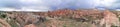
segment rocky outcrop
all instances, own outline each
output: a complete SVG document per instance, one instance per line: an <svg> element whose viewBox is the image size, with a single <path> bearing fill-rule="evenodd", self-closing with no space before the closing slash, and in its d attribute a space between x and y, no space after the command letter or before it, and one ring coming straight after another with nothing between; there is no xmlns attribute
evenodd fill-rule
<svg viewBox="0 0 120 27"><path fill-rule="evenodd" d="M103 27L111 27L112 25L119 26L119 20L116 15L109 11L110 10L106 10L102 13L104 14L104 18L100 21L100 24L101 26L106 25Z"/></svg>
<svg viewBox="0 0 120 27"><path fill-rule="evenodd" d="M12 27L8 24L10 23L8 23L4 20L0 19L0 23L2 26L3 27Z"/></svg>
<svg viewBox="0 0 120 27"><path fill-rule="evenodd" d="M28 24L30 25L26 25L23 27L37 27L33 24Z"/></svg>
<svg viewBox="0 0 120 27"><path fill-rule="evenodd" d="M41 17L37 15L35 15L31 13L27 13L17 12L13 12L13 14L8 14L9 17L14 20L18 22L19 25L20 23L20 27L22 27L26 25L33 24L40 24L38 23L44 22L45 18L43 17Z"/></svg>
<svg viewBox="0 0 120 27"><path fill-rule="evenodd" d="M31 26L36 27L33 25L39 24L37 23L43 22L46 18L48 20L49 18L50 24L49 22L48 27L52 27L50 26L55 27L56 27L60 26L61 27L60 25L64 23L62 22L64 18L65 19L69 20L68 19L71 21L72 19L74 23L76 21L77 22L83 22L81 23L85 22L88 22L94 26L95 27L103 27L105 24L105 27L111 27L111 25L113 25L118 26L119 22L117 16L113 13L108 10L101 11L96 9L91 10L93 9L89 10L74 10L64 9L62 10L58 10L46 12L35 12L31 13L23 12L12 12L14 13L9 15L8 13L8 17L9 16L13 19L14 19L23 27L23 26L26 27L31 27L29 26L33 27ZM70 22L66 22L65 20L66 23L70 23ZM62 21L59 21L61 20L62 20ZM52 19L52 20L51 21L51 19ZM54 19L54 20L53 21L53 19ZM47 21L46 20L46 22L47 22ZM78 24L79 24L80 23L78 23ZM51 26L51 24L52 24L52 25ZM81 25L82 25L83 24L81 24ZM84 26L85 26L85 25L84 24ZM59 20L58 20L58 19L59 19Z"/></svg>

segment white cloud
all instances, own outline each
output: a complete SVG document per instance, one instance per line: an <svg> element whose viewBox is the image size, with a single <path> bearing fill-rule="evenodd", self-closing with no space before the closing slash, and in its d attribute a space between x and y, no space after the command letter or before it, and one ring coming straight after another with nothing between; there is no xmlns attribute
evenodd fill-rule
<svg viewBox="0 0 120 27"><path fill-rule="evenodd" d="M36 12L43 12L50 11L50 8L46 6L38 6L40 7L36 6L31 6L29 7L22 7L21 9L9 8L0 8L0 11L25 11Z"/></svg>
<svg viewBox="0 0 120 27"><path fill-rule="evenodd" d="M104 0L100 2L102 3L100 4L102 4L108 7L110 6L115 2L117 1L115 0Z"/></svg>
<svg viewBox="0 0 120 27"><path fill-rule="evenodd" d="M116 9L116 11L120 11L120 9Z"/></svg>
<svg viewBox="0 0 120 27"><path fill-rule="evenodd" d="M19 0L20 2L25 3L43 3L42 0Z"/></svg>
<svg viewBox="0 0 120 27"><path fill-rule="evenodd" d="M27 7L22 7L22 9L20 10L27 11L47 11L51 10L50 7L46 6L29 6Z"/></svg>
<svg viewBox="0 0 120 27"><path fill-rule="evenodd" d="M10 7L17 8L22 8L23 10L30 10L28 9L35 10L46 10L44 11L49 10L51 9L49 8L69 8L74 7L79 8L83 7L84 8L91 8L99 6L103 6L104 8L104 6L113 7L111 8L115 7L113 8L118 7L120 6L116 5L115 6L111 3L117 1L115 0L102 0L104 1L100 0L0 0L0 7ZM11 8L10 10L12 10ZM101 5L102 4L104 5ZM111 5L112 6L110 6L110 5ZM25 8L26 9L24 9L24 8ZM0 10L1 10L1 9L0 8ZM9 10L9 9L8 8L8 10ZM21 9L19 9L19 10L20 10Z"/></svg>
<svg viewBox="0 0 120 27"><path fill-rule="evenodd" d="M12 8L0 8L0 11L14 11L16 9Z"/></svg>

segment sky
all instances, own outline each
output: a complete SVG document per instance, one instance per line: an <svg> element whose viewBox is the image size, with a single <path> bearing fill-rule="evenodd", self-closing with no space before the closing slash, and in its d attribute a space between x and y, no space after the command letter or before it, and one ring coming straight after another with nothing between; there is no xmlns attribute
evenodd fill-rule
<svg viewBox="0 0 120 27"><path fill-rule="evenodd" d="M120 9L120 0L0 0L0 11L48 11L57 9L66 8L76 9L81 8L103 8L116 9Z"/></svg>

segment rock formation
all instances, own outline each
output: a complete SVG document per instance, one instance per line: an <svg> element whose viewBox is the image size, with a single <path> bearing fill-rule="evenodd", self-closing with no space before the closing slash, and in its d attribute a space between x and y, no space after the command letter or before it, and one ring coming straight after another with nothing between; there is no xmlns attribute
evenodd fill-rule
<svg viewBox="0 0 120 27"><path fill-rule="evenodd" d="M2 26L3 27L12 27L8 24L10 23L8 23L4 20L0 19L0 23Z"/></svg>
<svg viewBox="0 0 120 27"><path fill-rule="evenodd" d="M100 25L102 26L105 25L105 27L111 27L112 25L119 26L119 20L116 15L109 11L110 10L106 10L102 13L104 14L104 18L100 21Z"/></svg>

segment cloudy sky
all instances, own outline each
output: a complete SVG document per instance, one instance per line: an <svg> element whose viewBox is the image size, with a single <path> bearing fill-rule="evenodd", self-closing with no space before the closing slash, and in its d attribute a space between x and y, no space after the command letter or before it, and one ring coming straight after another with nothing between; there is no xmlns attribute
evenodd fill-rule
<svg viewBox="0 0 120 27"><path fill-rule="evenodd" d="M106 7L105 8L115 9L120 8L120 1L119 3L120 0L0 0L0 11L45 11L58 9L63 8L70 8L74 9L79 8L95 8L95 7L99 8L103 7L102 8Z"/></svg>

